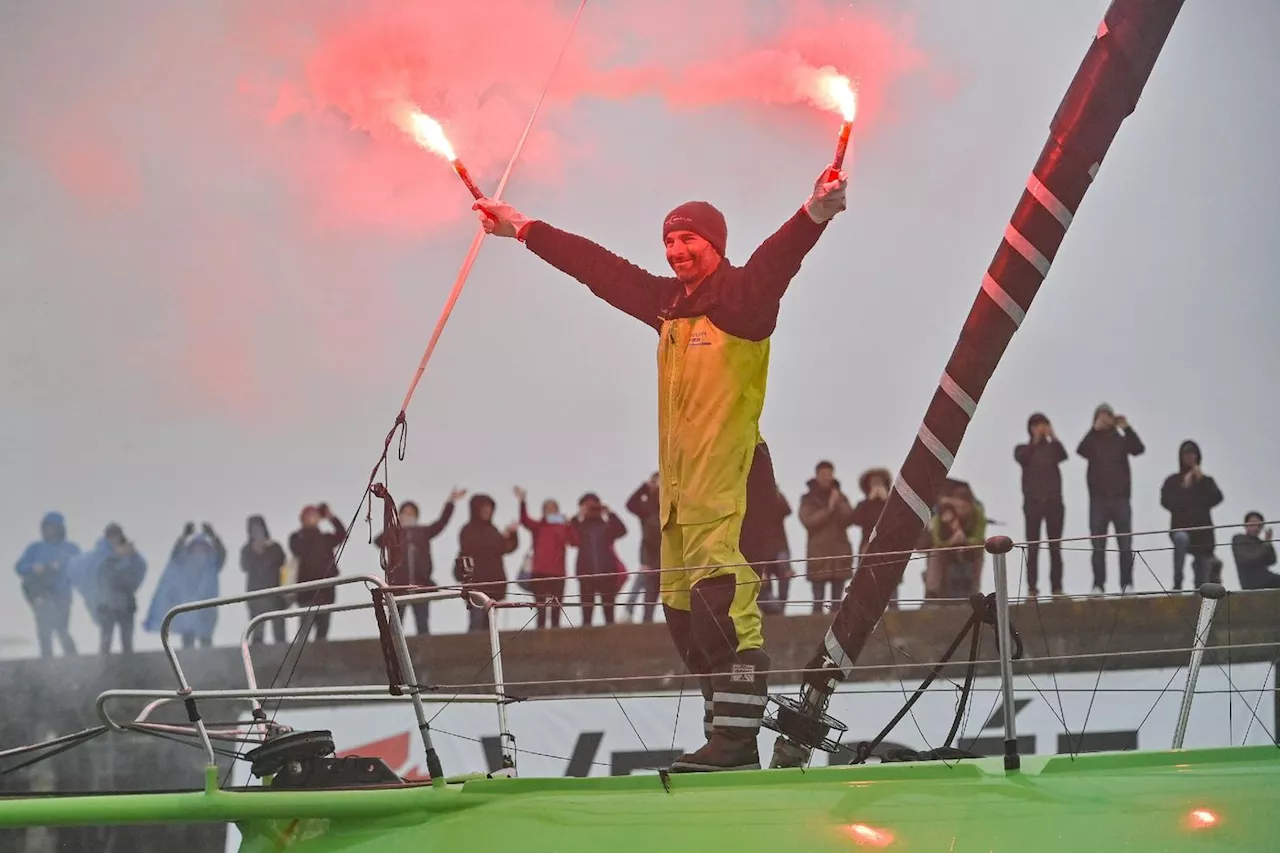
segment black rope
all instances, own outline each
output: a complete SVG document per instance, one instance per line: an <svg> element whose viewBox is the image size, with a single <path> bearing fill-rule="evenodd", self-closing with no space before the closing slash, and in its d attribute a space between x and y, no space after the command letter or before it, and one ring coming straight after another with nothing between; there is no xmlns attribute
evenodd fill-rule
<svg viewBox="0 0 1280 853"><path fill-rule="evenodd" d="M72 735L57 739L52 742L31 745L28 751L36 751L48 746L48 750L12 766L0 770L0 777L4 777L68 751L89 742L107 731L106 726L98 726Z"/></svg>

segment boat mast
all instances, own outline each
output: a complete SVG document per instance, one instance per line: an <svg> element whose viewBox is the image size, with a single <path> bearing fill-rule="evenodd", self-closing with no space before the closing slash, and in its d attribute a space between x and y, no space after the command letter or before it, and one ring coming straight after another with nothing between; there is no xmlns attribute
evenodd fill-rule
<svg viewBox="0 0 1280 853"><path fill-rule="evenodd" d="M847 678L901 579L920 532L926 523L986 386L1044 280L1069 227L1124 119L1133 112L1184 0L1113 0L1051 123L1049 135L991 263L912 446L871 537L871 541L820 649L808 664L800 702L806 716L819 718L837 684ZM774 766L795 766L808 760L813 744L784 731L775 748Z"/></svg>

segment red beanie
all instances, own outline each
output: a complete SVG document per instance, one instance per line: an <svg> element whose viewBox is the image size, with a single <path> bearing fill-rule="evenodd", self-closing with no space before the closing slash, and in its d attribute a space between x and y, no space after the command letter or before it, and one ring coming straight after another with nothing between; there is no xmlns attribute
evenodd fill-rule
<svg viewBox="0 0 1280 853"><path fill-rule="evenodd" d="M709 203L701 201L691 201L678 206L667 215L663 225L663 240L673 231L690 231L704 238L714 247L721 257L725 256L727 237L727 225L724 217L718 209Z"/></svg>

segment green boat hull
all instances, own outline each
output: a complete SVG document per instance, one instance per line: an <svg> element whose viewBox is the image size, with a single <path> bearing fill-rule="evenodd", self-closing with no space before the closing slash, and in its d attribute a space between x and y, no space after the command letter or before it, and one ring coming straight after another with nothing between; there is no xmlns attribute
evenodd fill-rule
<svg viewBox="0 0 1280 853"><path fill-rule="evenodd" d="M1004 851L1164 851L1260 851L1280 849L1280 748L1265 746L1167 752L1130 752L1023 759L1022 771L1006 774L999 758L950 763L932 762L671 776L669 792L655 774L594 778L475 779L458 784L326 791L253 790L94 796L55 796L0 800L0 828L11 826L233 821L243 834L242 853L289 850L301 853L359 853L390 850L457 851L512 845L523 851L614 853L667 850L824 851L875 849L953 853Z"/></svg>

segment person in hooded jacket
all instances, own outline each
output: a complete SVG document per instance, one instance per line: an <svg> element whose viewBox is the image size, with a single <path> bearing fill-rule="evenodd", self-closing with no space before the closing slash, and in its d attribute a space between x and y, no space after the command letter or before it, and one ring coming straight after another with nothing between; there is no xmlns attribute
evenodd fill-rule
<svg viewBox="0 0 1280 853"><path fill-rule="evenodd" d="M142 555L138 553L133 543L126 538L120 525L112 523L105 528L103 537L87 557L84 572L97 589L94 599L94 607L100 629L99 654L110 654L114 632L119 632L121 651L127 654L133 651L134 620L137 607L136 594L145 576L147 565Z"/></svg>
<svg viewBox="0 0 1280 853"><path fill-rule="evenodd" d="M41 539L28 545L16 563L15 570L21 580L22 592L32 609L36 625L37 639L41 657L51 657L53 653L53 638L57 637L64 656L77 654L77 649L68 629L73 594L70 569L71 563L81 552L79 547L67 539L65 520L62 514L50 511L41 520Z"/></svg>
<svg viewBox="0 0 1280 853"><path fill-rule="evenodd" d="M193 522L188 522L175 543L152 598L143 627L146 632L159 632L165 616L170 609L179 605L215 597L219 595L219 574L226 560L226 549L210 524L205 523L198 533ZM183 648L211 646L218 614L217 607L179 613L171 622L170 631L181 636Z"/></svg>
<svg viewBox="0 0 1280 853"><path fill-rule="evenodd" d="M799 506L799 519L808 532L806 576L813 589L813 614L824 613L826 602L837 603L842 600L845 586L852 575L853 551L847 529L854 523L854 510L834 474L834 464L825 460L816 464L814 477L807 482L808 491L802 496Z"/></svg>
<svg viewBox="0 0 1280 853"><path fill-rule="evenodd" d="M1210 511L1224 501L1224 497L1213 478L1204 474L1201 468L1201 450L1196 442L1187 440L1180 445L1178 453L1179 471L1165 479L1161 489L1161 505L1170 512L1170 536L1173 543L1173 590L1182 590L1185 562L1189 553L1192 558L1192 568L1196 588L1208 581L1220 582L1222 564L1215 556L1216 538Z"/></svg>
<svg viewBox="0 0 1280 853"><path fill-rule="evenodd" d="M865 470L859 477L859 488L864 496L852 510L852 525L860 528L862 532L857 552L859 566L861 563L861 555L865 553L870 544L870 537L888 500L889 491L892 485L892 476L888 470L883 468ZM888 605L894 609L898 608L897 592L896 587Z"/></svg>
<svg viewBox="0 0 1280 853"><path fill-rule="evenodd" d="M246 520L247 540L240 553L240 566L245 575L247 593L275 589L279 593L252 599L246 602L251 620L264 613L288 609L288 601L281 584L281 570L287 559L284 549L279 543L271 539L264 517L260 515L253 515ZM286 626L284 618L270 620L272 634L276 643L286 642ZM264 625L260 623L254 627L250 635L250 644L261 644L264 640Z"/></svg>
<svg viewBox="0 0 1280 853"><path fill-rule="evenodd" d="M394 586L413 586L425 591L435 589L433 560L430 543L442 533L452 519L457 501L466 495L466 490L454 488L441 508L439 516L429 524L421 526L419 506L413 501L404 501L398 510L401 537L395 548L389 549L386 575L388 583ZM429 601L412 602L416 634L429 635ZM373 541L380 550L388 544L387 531L383 531ZM398 603L397 610L403 627L407 605Z"/></svg>
<svg viewBox="0 0 1280 853"><path fill-rule="evenodd" d="M1043 524L1048 540L1051 592L1055 597L1063 594L1063 571L1062 542L1065 513L1060 465L1068 459L1067 450L1057 439L1049 419L1043 413L1035 412L1027 421L1028 442L1014 447L1014 459L1022 467L1022 485L1027 546L1026 552L1027 596L1032 599L1038 597L1038 562L1040 532Z"/></svg>
<svg viewBox="0 0 1280 853"><path fill-rule="evenodd" d="M576 572L579 587L584 627L592 625L595 602L600 602L604 624L614 624L614 607L621 581L625 581L625 574L620 574L620 567L614 543L628 533L625 525L593 492L581 496L578 515L569 521L568 544L577 549Z"/></svg>
<svg viewBox="0 0 1280 853"><path fill-rule="evenodd" d="M514 491L519 502L520 522L533 536L529 582L537 609L536 626L543 629L549 623L554 629L561 625L566 574L566 556L569 539L568 521L561 511L557 501L550 499L543 500L540 519L531 518L527 508L527 491L517 486Z"/></svg>
<svg viewBox="0 0 1280 853"><path fill-rule="evenodd" d="M336 562L336 550L342 545L347 533L345 526L330 510L327 503L306 506L300 514L301 528L290 535L289 549L297 561L297 579L299 583L321 580L338 576L339 572ZM304 609L331 604L336 600L335 590L332 586L296 593L297 604ZM327 640L331 613L308 611L304 616L304 632L310 632L310 626L314 624L316 640ZM320 528L321 521L329 521L331 530L325 531Z"/></svg>
<svg viewBox="0 0 1280 853"><path fill-rule="evenodd" d="M500 531L492 521L496 504L490 496L477 493L469 501L470 518L459 532L459 551L454 570L455 579L466 587L483 593L495 601L505 601L508 583L503 558L518 548L518 524L511 524ZM489 611L481 607L469 607L469 631L487 630L489 626Z"/></svg>
<svg viewBox="0 0 1280 853"><path fill-rule="evenodd" d="M1232 550L1242 590L1280 589L1280 575L1269 569L1277 563L1277 555L1272 539L1272 531L1269 527L1264 530L1264 516L1258 511L1249 511L1244 518L1245 531L1237 534L1232 538Z"/></svg>

